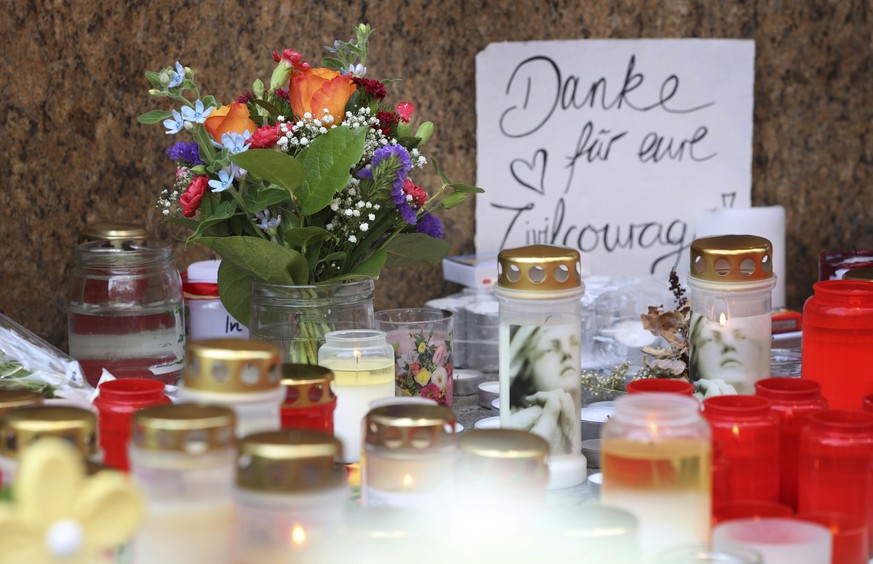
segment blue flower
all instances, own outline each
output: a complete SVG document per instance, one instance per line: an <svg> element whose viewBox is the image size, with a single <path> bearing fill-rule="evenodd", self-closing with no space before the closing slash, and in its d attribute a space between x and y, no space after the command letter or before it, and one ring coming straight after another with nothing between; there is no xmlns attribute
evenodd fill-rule
<svg viewBox="0 0 873 564"><path fill-rule="evenodd" d="M281 215L271 218L271 211L267 208L260 212L256 212L254 220L256 221L260 221L259 227L266 231L277 228L281 221Z"/></svg>
<svg viewBox="0 0 873 564"><path fill-rule="evenodd" d="M366 73L366 67L359 63L351 65L347 70L344 66L340 70L341 75L346 75L350 74L357 77L364 77Z"/></svg>
<svg viewBox="0 0 873 564"><path fill-rule="evenodd" d="M183 161L195 166L205 164L200 158L199 153L199 148L196 142L188 142L180 141L168 148L166 152L173 161Z"/></svg>
<svg viewBox="0 0 873 564"><path fill-rule="evenodd" d="M218 172L219 179L217 180L213 179L208 181L208 185L212 188L213 193L223 192L232 186L234 179L233 172L229 169L223 169Z"/></svg>
<svg viewBox="0 0 873 564"><path fill-rule="evenodd" d="M227 149L230 154L238 154L246 151L249 147L249 142L252 134L247 130L242 133L243 134L231 132L222 134L220 147Z"/></svg>
<svg viewBox="0 0 873 564"><path fill-rule="evenodd" d="M427 214L420 218L417 227L417 232L426 234L433 238L443 238L444 234L443 230L443 226L440 220L431 214Z"/></svg>
<svg viewBox="0 0 873 564"><path fill-rule="evenodd" d="M179 86L183 82L185 75L185 70L183 66L177 61L175 64L175 72L171 71L170 73L171 79L167 86L169 88L173 88Z"/></svg>
<svg viewBox="0 0 873 564"><path fill-rule="evenodd" d="M181 131L184 127L184 120L181 114L176 110L172 110L172 119L167 119L163 121L163 125L167 128L166 134L175 134Z"/></svg>
<svg viewBox="0 0 873 564"><path fill-rule="evenodd" d="M214 108L214 106L210 106L205 109L202 101L198 99L195 103L195 107L193 109L187 106L182 107L181 111L183 118L187 121L197 123L204 123L207 117L210 115Z"/></svg>

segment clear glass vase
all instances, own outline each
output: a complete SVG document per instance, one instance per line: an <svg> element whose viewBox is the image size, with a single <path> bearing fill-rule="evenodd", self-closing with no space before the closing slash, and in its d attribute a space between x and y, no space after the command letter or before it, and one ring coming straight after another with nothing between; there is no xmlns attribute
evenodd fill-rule
<svg viewBox="0 0 873 564"><path fill-rule="evenodd" d="M330 331L353 329L375 329L374 304L375 285L372 278L347 282L304 286L271 284L255 280L252 283L251 318L250 329L252 338L272 342L281 348L283 362L306 364L318 364L318 348L324 343L324 336Z"/></svg>

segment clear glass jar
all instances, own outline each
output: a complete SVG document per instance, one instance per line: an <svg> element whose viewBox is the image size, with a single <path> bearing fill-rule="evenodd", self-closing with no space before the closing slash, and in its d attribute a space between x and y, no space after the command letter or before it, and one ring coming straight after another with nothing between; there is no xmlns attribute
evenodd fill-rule
<svg viewBox="0 0 873 564"><path fill-rule="evenodd" d="M373 298L376 290L373 279L365 279L348 282L303 286L270 284L254 279L252 283L251 314L250 332L252 337L278 345L282 352L282 361L290 363L317 364L317 351L324 342L325 334L333 331L353 329L375 329Z"/></svg>
<svg viewBox="0 0 873 564"><path fill-rule="evenodd" d="M133 561L137 563L164 562L193 562L230 563L234 511L232 492L235 470L235 414L227 407L176 404L150 407L135 413L133 420L129 457L131 474L146 492L146 509L144 521L133 543Z"/></svg>
<svg viewBox="0 0 873 564"><path fill-rule="evenodd" d="M500 411L501 427L528 430L543 437L549 444L549 488L566 488L585 483L588 465L581 451L581 297L584 293L584 285L581 280L579 252L573 249L543 245L534 245L501 251L498 257L498 280L493 291L499 302L499 349Z"/></svg>
<svg viewBox="0 0 873 564"><path fill-rule="evenodd" d="M178 389L178 397L181 402L203 403L227 406L236 412L236 435L242 437L254 432L276 430L280 428L280 406L285 397L285 390L281 385L281 370L279 349L274 344L253 340L225 339L194 341L189 345L183 380Z"/></svg>
<svg viewBox="0 0 873 564"><path fill-rule="evenodd" d="M384 332L372 330L347 330L326 333L325 343L318 351L318 364L331 370L334 374L334 391L337 397L337 405L334 415L334 435L341 441L343 450L339 460L346 463L360 462L362 445L362 421L370 409L369 405L372 400L395 396L394 350L387 344Z"/></svg>
<svg viewBox="0 0 873 564"><path fill-rule="evenodd" d="M364 449L361 467L363 505L367 507L400 507L434 511L442 508L450 493L454 474L455 454L455 416L451 409L443 406L407 404L397 404L378 407L369 412L364 421Z"/></svg>
<svg viewBox="0 0 873 564"><path fill-rule="evenodd" d="M240 442L235 493L238 508L234 546L235 562L319 562L318 555L337 540L337 528L343 521L349 494L342 469L334 464L341 448L339 441L327 434L313 431L284 430L252 434Z"/></svg>
<svg viewBox="0 0 873 564"><path fill-rule="evenodd" d="M772 270L772 250L770 242L765 238L749 235L725 235L696 239L691 246L691 267L689 278L691 319L688 338L689 346L689 372L692 382L699 379L720 380L731 385L741 394L753 394L755 381L770 376L772 329L771 308L772 292L777 280Z"/></svg>
<svg viewBox="0 0 873 564"><path fill-rule="evenodd" d="M118 378L133 377L154 379L173 385L181 375L185 348L185 325L180 273L173 264L170 247L146 241L95 241L83 243L76 247L75 262L68 293L68 331L70 355L79 361L89 383L96 386L104 368Z"/></svg>
<svg viewBox="0 0 873 564"><path fill-rule="evenodd" d="M638 518L640 527L638 539L643 552L652 555L672 547L708 542L711 522L711 471L712 449L710 427L701 416L699 402L692 397L666 393L646 393L621 396L615 402L615 414L603 425L601 458L603 477L601 500L603 504L627 509Z"/></svg>

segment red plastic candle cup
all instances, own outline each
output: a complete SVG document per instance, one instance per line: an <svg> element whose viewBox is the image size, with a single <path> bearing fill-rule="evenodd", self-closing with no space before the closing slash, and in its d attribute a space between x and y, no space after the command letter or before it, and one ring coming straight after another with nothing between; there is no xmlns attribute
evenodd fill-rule
<svg viewBox="0 0 873 564"><path fill-rule="evenodd" d="M862 407L863 411L873 413L873 394L872 394L865 397L863 401Z"/></svg>
<svg viewBox="0 0 873 564"><path fill-rule="evenodd" d="M713 507L713 525L730 520L741 519L757 519L774 517L785 518L791 517L794 513L791 507L782 503L762 501L733 501Z"/></svg>
<svg viewBox="0 0 873 564"><path fill-rule="evenodd" d="M776 416L779 423L779 446L780 502L788 505L795 510L797 506L797 469L800 432L807 423L809 415L827 409L827 402L821 395L821 388L817 382L795 378L786 378L780 377L760 380L755 384L756 395L767 398L771 403L771 410Z"/></svg>
<svg viewBox="0 0 873 564"><path fill-rule="evenodd" d="M132 414L146 407L171 403L170 399L164 395L165 385L159 381L137 378L126 378L105 382L99 386L99 394L93 403L98 410L99 419L98 424L100 445L104 452L104 463L108 466L124 471L128 470L127 444L130 438Z"/></svg>
<svg viewBox="0 0 873 564"><path fill-rule="evenodd" d="M284 364L282 384L286 389L286 397L280 411L282 429L308 429L333 434L334 430L334 413L338 399L331 388L335 376L331 370L321 366L297 364Z"/></svg>
<svg viewBox="0 0 873 564"><path fill-rule="evenodd" d="M810 415L808 424L801 433L798 467L798 513L837 513L850 515L864 520L868 525L873 522L873 414L860 411L828 410ZM873 545L868 535L868 548Z"/></svg>
<svg viewBox="0 0 873 564"><path fill-rule="evenodd" d="M803 313L803 331L801 368L802 378L820 382L823 394L832 409L858 409L864 397L873 393L873 282L858 280L829 280L814 284L814 295L805 302Z"/></svg>
<svg viewBox="0 0 873 564"><path fill-rule="evenodd" d="M685 380L679 379L657 378L643 378L645 379L633 380L627 384L626 390L628 394L653 392L662 393L673 393L692 396L694 392L693 385Z"/></svg>
<svg viewBox="0 0 873 564"><path fill-rule="evenodd" d="M868 536L866 522L862 519L856 516L834 513L807 513L796 515L797 519L816 523L827 527L832 535L832 564L849 564L868 563Z"/></svg>
<svg viewBox="0 0 873 564"><path fill-rule="evenodd" d="M766 398L746 395L725 395L708 398L703 403L703 415L711 424L714 452L719 452L719 461L714 465L713 483L725 484L721 495L717 495L714 488L714 506L734 501L750 501L754 500L776 502L779 495L779 430L777 418L771 411L771 404Z"/></svg>

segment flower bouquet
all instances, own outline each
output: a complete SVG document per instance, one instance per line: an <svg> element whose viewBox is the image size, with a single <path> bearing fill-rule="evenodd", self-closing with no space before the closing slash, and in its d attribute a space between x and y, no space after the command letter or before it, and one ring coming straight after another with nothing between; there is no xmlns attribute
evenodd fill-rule
<svg viewBox="0 0 873 564"><path fill-rule="evenodd" d="M182 224L193 231L187 241L209 246L223 258L218 274L219 296L230 314L244 322L249 319L250 279L255 278L271 284L308 285L378 277L382 267L421 264L437 265L450 248L434 211L459 206L470 193L482 192L474 186L450 182L433 160L443 185L431 195L411 178L429 162L421 150L434 132L430 121L413 127L414 106L407 102L389 105L385 86L390 82L365 78L370 25L360 24L350 41L336 41L318 67L314 67L292 50L272 54L277 64L267 84L258 79L231 104L219 104L213 96L202 96L192 69L179 65L146 74L152 97L173 101L178 108L149 111L138 118L141 123L163 125L168 135L189 134L191 141L178 141L166 151L176 164L175 183L161 194L158 204L167 220Z"/></svg>

